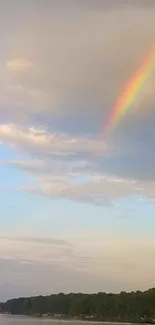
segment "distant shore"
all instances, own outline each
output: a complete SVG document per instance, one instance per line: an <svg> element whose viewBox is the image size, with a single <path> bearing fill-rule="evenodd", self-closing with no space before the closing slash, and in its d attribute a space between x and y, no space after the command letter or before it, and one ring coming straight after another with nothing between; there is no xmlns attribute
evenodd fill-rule
<svg viewBox="0 0 155 325"><path fill-rule="evenodd" d="M135 323L144 324L155 324L155 288L153 288L143 292L139 291L133 292L122 292L118 294L107 293L87 294L77 293L63 294L65 293L54 294L47 296L25 297L18 298L9 300L4 303L0 303L0 311L2 314L23 315L38 317L49 318L54 320L77 321L116 323L120 323L131 324Z"/></svg>

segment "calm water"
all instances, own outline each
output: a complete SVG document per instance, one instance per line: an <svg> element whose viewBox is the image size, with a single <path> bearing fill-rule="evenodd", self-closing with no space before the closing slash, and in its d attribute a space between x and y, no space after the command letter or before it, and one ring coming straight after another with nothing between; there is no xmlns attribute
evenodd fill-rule
<svg viewBox="0 0 155 325"><path fill-rule="evenodd" d="M98 323L100 322L95 323L88 321L90 322L74 321L68 321L47 319L35 318L28 317L22 316L6 316L0 315L0 325L44 325L48 324L55 325L90 325L99 324L110 325L110 324L114 325L114 323Z"/></svg>

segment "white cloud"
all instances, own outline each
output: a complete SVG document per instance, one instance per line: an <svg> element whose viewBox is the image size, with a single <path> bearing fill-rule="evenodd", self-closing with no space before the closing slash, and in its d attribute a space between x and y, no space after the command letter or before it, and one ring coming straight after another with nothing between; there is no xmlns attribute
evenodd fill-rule
<svg viewBox="0 0 155 325"><path fill-rule="evenodd" d="M62 198L80 202L86 202L99 205L108 205L116 199L123 198L127 198L134 196L141 200L145 197L149 200L155 200L155 181L138 181L133 179L121 178L116 175L105 174L97 172L97 165L92 165L89 172L89 164L80 169L77 170L76 165L68 162L65 164L57 162L55 164L51 162L47 164L42 161L33 160L31 161L17 161L7 161L1 162L1 165L11 165L21 169L27 172L34 177L34 181L34 185L6 187L5 190L23 190L32 193L44 195L50 198L61 199ZM4 190L4 186L0 188Z"/></svg>
<svg viewBox="0 0 155 325"><path fill-rule="evenodd" d="M124 178L98 171L98 160L92 162L97 150L101 156L107 151L106 147L102 139L82 138L72 138L64 134L53 134L46 130L42 130L31 128L21 128L13 124L3 125L0 125L0 140L4 143L10 146L26 153L28 158L27 160L1 161L0 165L11 165L28 172L39 181L38 185L23 187L20 188L36 193L46 195L52 198L64 198L72 200L95 203L96 204L104 204L118 198L128 197L134 195L140 198L145 197L151 199L155 199L155 183L150 181L137 181L133 179ZM75 155L75 160L70 159ZM31 157L36 157L36 159L31 159ZM52 159L56 156L56 160ZM64 161L61 159L65 157Z"/></svg>
<svg viewBox="0 0 155 325"><path fill-rule="evenodd" d="M66 155L71 152L73 154L84 151L93 154L97 152L104 153L106 149L106 146L102 139L80 138L72 138L65 134L61 134L51 133L45 130L41 130L33 128L22 128L17 126L13 124L0 124L0 140L5 143L13 147L18 148L24 150L29 153L39 154L44 155L51 155L55 153L61 155L65 154Z"/></svg>
<svg viewBox="0 0 155 325"><path fill-rule="evenodd" d="M74 183L70 183L69 179L72 179L72 174L68 174L68 177L57 178L53 176L48 180L46 177L41 179L42 182L38 185L25 188L25 190L36 193L46 195L52 198L66 198L72 200L84 202L89 202L95 204L104 205L111 202L116 199L121 198L127 198L132 196L136 196L139 200L145 197L149 199L155 199L155 182L144 181L138 181L127 179L128 178L122 179L118 178L118 182L114 181L111 175L105 175L101 174L96 177L96 175L93 176L87 175L87 180L83 177L84 181L82 181L78 184ZM81 175L79 174L77 177L77 183L78 181L78 176L80 179Z"/></svg>

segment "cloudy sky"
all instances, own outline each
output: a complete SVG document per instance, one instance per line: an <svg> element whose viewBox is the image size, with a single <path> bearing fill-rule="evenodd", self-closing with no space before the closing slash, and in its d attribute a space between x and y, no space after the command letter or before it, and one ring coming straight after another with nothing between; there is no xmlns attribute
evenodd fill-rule
<svg viewBox="0 0 155 325"><path fill-rule="evenodd" d="M5 0L0 3L0 192L1 209L0 238L0 301L14 296L44 294L63 292L96 292L100 291L113 292L143 289L155 286L155 127L155 73L151 74L144 86L139 92L131 108L114 130L105 135L104 128L112 112L114 104L126 80L131 77L144 59L155 42L155 0L144 0Z"/></svg>

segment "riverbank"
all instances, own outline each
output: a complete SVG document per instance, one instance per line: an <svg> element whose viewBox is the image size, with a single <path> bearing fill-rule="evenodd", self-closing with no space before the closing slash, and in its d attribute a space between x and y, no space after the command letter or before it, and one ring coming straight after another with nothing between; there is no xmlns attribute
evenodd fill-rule
<svg viewBox="0 0 155 325"><path fill-rule="evenodd" d="M153 288L143 292L139 291L126 293L127 292L122 292L119 294L106 293L90 294L75 293L65 294L61 293L48 296L25 297L9 300L6 302L0 304L0 309L1 313L5 313L17 315L26 315L50 318L62 320L83 320L97 322L133 323L146 323L155 324L155 288Z"/></svg>
<svg viewBox="0 0 155 325"><path fill-rule="evenodd" d="M47 319L52 320L58 322L62 321L66 322L67 321L76 323L79 322L89 323L108 324L124 324L128 325L137 324L155 324L155 319L150 320L146 321L143 320L134 322L133 321L123 320L107 320L99 318L93 316L85 315L85 317L83 316L73 316L71 315L55 316L47 314L24 314L20 315L18 314L4 313L0 313L0 315L7 316L14 316L25 317L41 319Z"/></svg>

